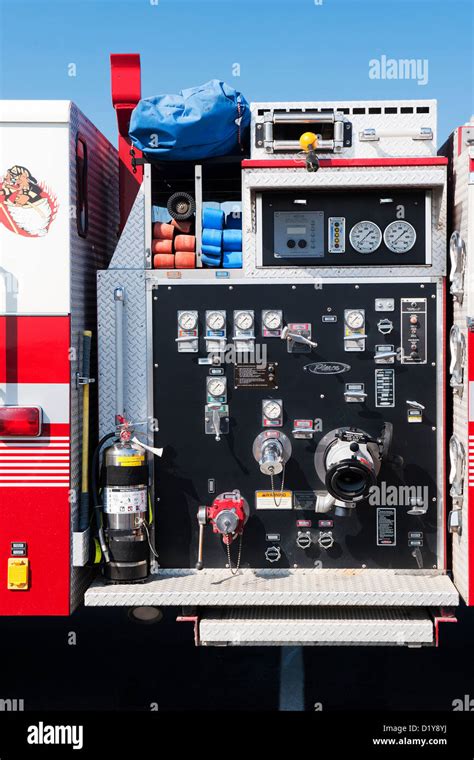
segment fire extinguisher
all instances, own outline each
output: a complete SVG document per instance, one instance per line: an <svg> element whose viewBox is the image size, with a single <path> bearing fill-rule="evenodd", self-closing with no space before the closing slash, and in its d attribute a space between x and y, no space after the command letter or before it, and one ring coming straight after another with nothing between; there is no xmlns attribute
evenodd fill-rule
<svg viewBox="0 0 474 760"><path fill-rule="evenodd" d="M106 437L99 443L98 451L108 438L119 438L105 449L100 479L102 487L102 498L98 498L97 489L93 494L98 515L99 539L104 560L103 572L106 579L112 582L132 582L143 581L150 573L150 551L157 557L150 535L150 523L147 519L149 499L149 491L148 487L149 473L145 450L150 450L153 454L161 455L162 450L145 445L133 436L133 431L128 422L120 417L117 432Z"/></svg>
<svg viewBox="0 0 474 760"><path fill-rule="evenodd" d="M227 552L228 566L232 573L236 573L239 569L241 556L243 531L248 519L250 511L248 503L238 490L222 493L214 499L210 507L204 506L200 507L198 511L199 536L198 559L196 569L203 569L203 542L205 525L210 524L214 533L220 535ZM238 556L235 568L233 568L230 552L230 546L237 538L239 541Z"/></svg>

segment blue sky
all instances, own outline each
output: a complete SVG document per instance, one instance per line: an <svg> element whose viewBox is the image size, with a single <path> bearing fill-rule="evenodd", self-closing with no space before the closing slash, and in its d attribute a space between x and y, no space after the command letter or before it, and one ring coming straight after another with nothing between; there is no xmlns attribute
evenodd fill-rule
<svg viewBox="0 0 474 760"><path fill-rule="evenodd" d="M112 142L116 142L115 118L110 99L109 53L114 52L140 52L142 59L142 96L176 91L218 77L243 92L248 100L306 100L436 98L439 102L439 142L473 113L473 0L0 0L0 93L3 98L73 99ZM369 78L369 61L384 56L397 59L415 58L428 61L428 83L423 86L415 80L376 80ZM76 77L68 76L68 66L75 63ZM233 65L240 64L240 77L233 76Z"/></svg>

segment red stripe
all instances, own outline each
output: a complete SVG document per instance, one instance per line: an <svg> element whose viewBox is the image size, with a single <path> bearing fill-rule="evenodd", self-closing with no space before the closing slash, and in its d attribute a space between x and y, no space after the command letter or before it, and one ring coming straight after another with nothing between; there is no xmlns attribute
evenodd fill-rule
<svg viewBox="0 0 474 760"><path fill-rule="evenodd" d="M394 158L366 158L344 159L320 159L320 165L322 168L331 167L335 168L340 167L352 167L405 166L444 166L448 164L448 159L445 157L434 156L421 158L420 157ZM304 168L306 163L302 160L274 160L246 159L242 161L242 168Z"/></svg>
<svg viewBox="0 0 474 760"><path fill-rule="evenodd" d="M68 615L70 607L69 601L70 589L70 516L71 508L69 483L60 486L14 487L6 486L0 489L0 501L6 508L0 510L0 615ZM30 588L26 591L12 591L7 589L7 565L13 541L27 541L30 567ZM45 425L43 436L70 437L70 429L68 424ZM2 452L15 447L15 442L6 447L2 447Z"/></svg>
<svg viewBox="0 0 474 760"><path fill-rule="evenodd" d="M69 354L70 340L70 322L68 316L52 316L48 317L36 316L27 317L3 316L0 320L0 382L15 383L70 383L71 364Z"/></svg>
<svg viewBox="0 0 474 760"><path fill-rule="evenodd" d="M467 501L467 512L468 550L468 597L466 601L468 605L474 606L474 486L469 486L469 472L471 468L469 462L469 446L470 440L469 436L474 435L474 422L472 418L474 415L474 411L471 407L470 400L470 392L469 383L474 382L474 333L468 330L467 337L467 356L468 378L468 433L467 450L468 462L467 466L468 470Z"/></svg>

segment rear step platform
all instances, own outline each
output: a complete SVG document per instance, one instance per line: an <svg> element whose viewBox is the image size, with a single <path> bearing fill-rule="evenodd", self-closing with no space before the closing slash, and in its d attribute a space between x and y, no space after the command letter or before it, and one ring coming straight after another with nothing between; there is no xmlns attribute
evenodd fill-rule
<svg viewBox="0 0 474 760"><path fill-rule="evenodd" d="M434 645L436 636L436 622L429 609L411 608L356 608L352 607L306 608L281 607L277 608L237 608L205 609L202 617L194 621L196 626L195 633L197 644L204 646L247 646L342 645L372 645L417 647Z"/></svg>

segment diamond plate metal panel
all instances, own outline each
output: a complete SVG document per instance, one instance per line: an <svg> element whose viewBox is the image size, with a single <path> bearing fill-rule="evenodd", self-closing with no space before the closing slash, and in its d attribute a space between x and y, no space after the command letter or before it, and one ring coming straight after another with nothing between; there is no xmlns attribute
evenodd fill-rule
<svg viewBox="0 0 474 760"><path fill-rule="evenodd" d="M375 167L368 170L357 168L334 168L309 174L304 168L286 169L244 169L243 174L243 195L242 200L243 222L243 273L248 278L278 279L285 277L297 280L306 279L324 279L330 277L396 277L415 277L423 274L444 275L446 271L446 206L447 202L446 181L446 168L411 167L404 169L389 167ZM353 187L357 188L382 187L432 187L432 264L425 267L380 267L366 268L346 267L342 268L332 267L267 268L257 267L256 234L255 192L272 189Z"/></svg>
<svg viewBox="0 0 474 760"><path fill-rule="evenodd" d="M453 323L457 325L467 341L466 318L474 315L474 186L469 184L469 160L466 145L458 156L458 130L456 130L450 145L453 173L454 191L452 231L458 231L466 244L466 268L464 284L464 297L461 305L458 301L453 301ZM463 599L468 599L470 594L469 571L469 540L473 541L470 531L468 502L470 490L469 474L474 457L469 439L468 418L468 393L467 368L465 366L463 395L454 394L447 399L453 403L453 432L463 444L466 452L466 465L463 484L462 521L462 535L454 534L452 538L453 554L453 576L457 587Z"/></svg>
<svg viewBox="0 0 474 760"><path fill-rule="evenodd" d="M373 609L361 608L306 608L281 607L277 608L229 608L206 611L199 623L199 644L204 645L229 645L233 646L252 645L386 645L432 645L434 637L433 622L427 610L406 608Z"/></svg>
<svg viewBox="0 0 474 760"><path fill-rule="evenodd" d="M457 606L458 595L454 586L447 576L438 573L364 569L358 570L317 569L309 571L301 570L241 570L237 576L230 575L229 570L161 570L148 581L139 585L109 586L98 580L86 592L85 601L86 606L144 606L148 605L191 606L304 606L319 605L350 606Z"/></svg>
<svg viewBox="0 0 474 760"><path fill-rule="evenodd" d="M115 429L115 402L116 398L115 379L115 312L114 289L122 286L125 290L124 361L125 369L124 398L127 417L136 424L147 424L147 394L148 390L147 375L147 327L145 270L110 269L98 273L98 282L99 376L99 429L101 437Z"/></svg>
<svg viewBox="0 0 474 760"><path fill-rule="evenodd" d="M84 592L91 580L91 571L82 567L74 567L80 561L74 548L81 544L83 560L88 547L88 543L73 533L78 530L81 476L82 436L82 390L76 385L76 373L80 369L83 329L89 329L93 331L91 366L91 375L96 378L97 351L96 306L96 271L107 266L112 256L117 239L118 213L118 155L116 150L72 102L70 113L69 167L70 208L76 210L76 138L78 134L86 141L88 152L88 230L86 238L78 235L75 215L71 214L70 231L71 348L76 352L71 354L70 409L71 429L71 526L71 575L70 604L71 612L82 602ZM90 386L90 402L92 431L97 417L97 392L95 383ZM91 442L95 438L91 432Z"/></svg>
<svg viewBox="0 0 474 760"><path fill-rule="evenodd" d="M322 101L300 102L257 102L251 104L251 157L255 159L276 159L293 158L295 154L281 151L271 154L255 144L255 126L259 111L273 109L297 109L316 110L328 108L338 110L344 109L349 111L344 118L353 124L353 140L351 148L344 148L338 155L345 158L375 158L389 156L427 156L436 154L437 136L437 101L433 100L388 100L386 101ZM383 138L378 142L365 142L359 140L359 133L367 128L398 132L422 128L424 127L432 128L434 139L429 141L417 140L404 136ZM428 113L417 113L418 108L430 109ZM413 113L402 113L401 108L412 109ZM385 113L386 108L396 109L396 113ZM364 113L354 113L354 109L363 109ZM380 113L369 113L369 109L382 111ZM305 131L307 125L301 124L301 132Z"/></svg>
<svg viewBox="0 0 474 760"><path fill-rule="evenodd" d="M146 264L145 245L145 195L144 186L141 185L132 208L117 245L109 268L114 269L137 269L144 268Z"/></svg>

